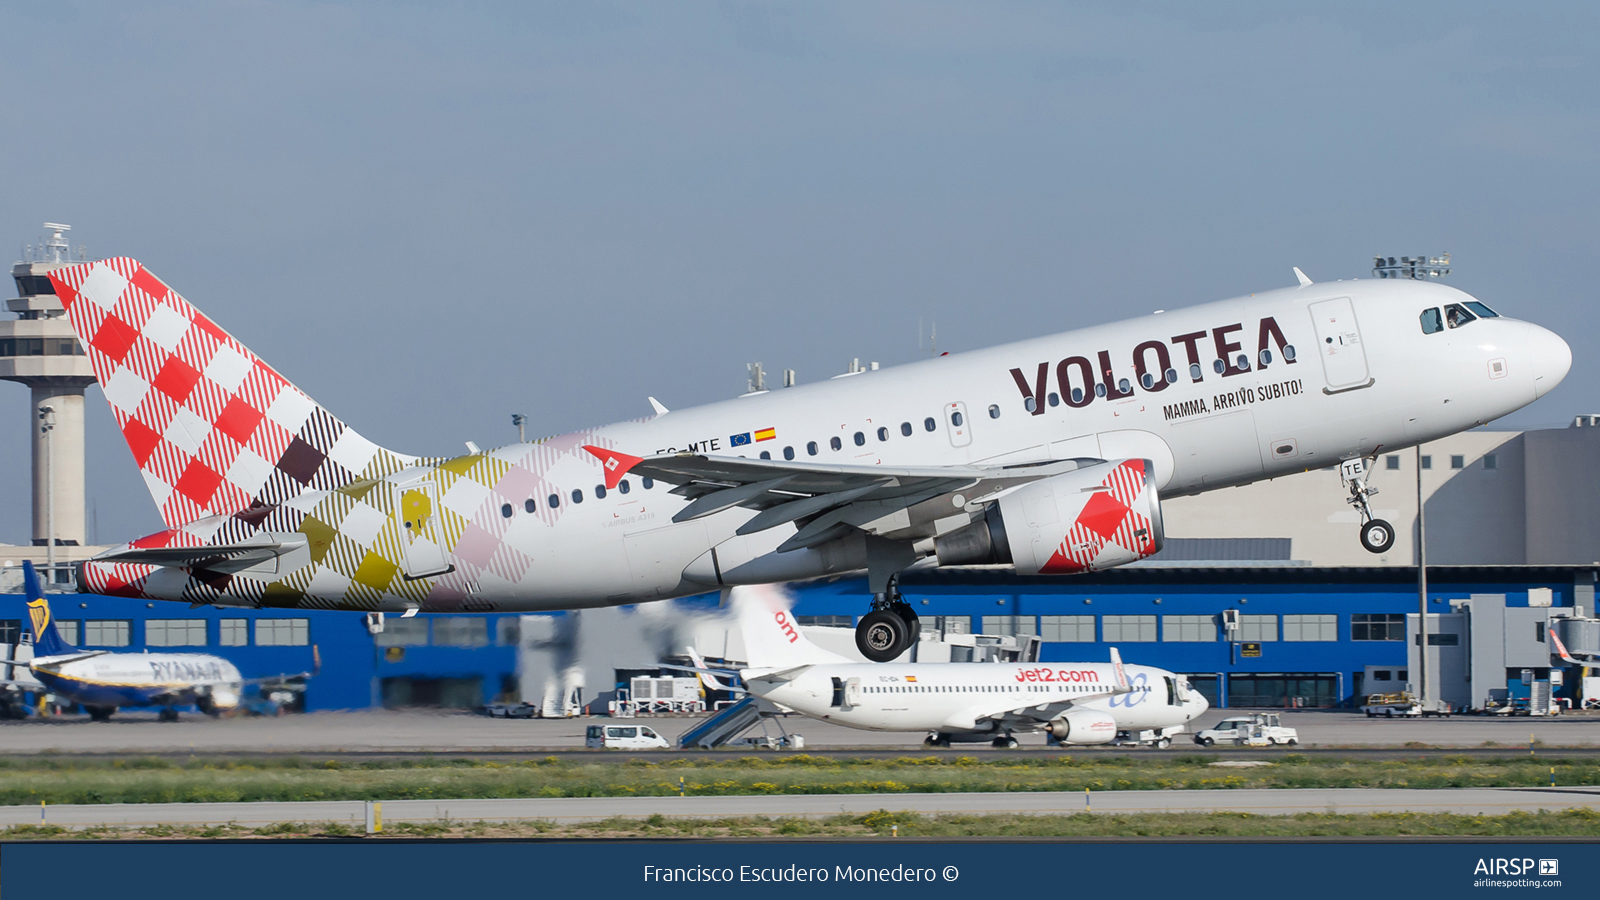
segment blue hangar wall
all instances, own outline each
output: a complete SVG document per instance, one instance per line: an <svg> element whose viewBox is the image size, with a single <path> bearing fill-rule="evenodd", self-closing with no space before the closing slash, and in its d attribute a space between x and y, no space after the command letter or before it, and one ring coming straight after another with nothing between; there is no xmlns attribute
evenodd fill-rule
<svg viewBox="0 0 1600 900"><path fill-rule="evenodd" d="M1414 568L1151 568L1120 568L1087 576L1023 578L1001 569L969 568L906 573L901 590L922 617L967 617L972 630L999 633L1016 630L1045 636L1040 657L1051 662L1106 659L1113 643L1127 660L1189 674L1210 698L1283 706L1292 695L1314 698L1310 705L1349 701L1363 690L1359 679L1367 666L1406 667L1405 630L1367 624L1375 617L1402 617L1417 610ZM216 609L79 594L51 595L56 619L78 622L80 645L135 652L148 649L213 653L233 661L248 679L310 670L314 645L320 654L321 674L307 682L307 710L356 709L384 705L463 705L515 698L519 614L449 615L422 614L378 640L369 634L359 613L329 611ZM1556 607L1584 606L1591 615L1597 567L1430 567L1429 612L1450 613L1449 601L1478 593L1505 594L1509 606L1527 606L1529 588L1550 588ZM851 624L870 608L865 578L842 578L793 586L797 615ZM1260 657L1244 657L1220 633L1220 613L1231 608L1250 618L1254 630L1240 639L1260 644ZM169 620L205 620L206 643L184 646L156 643ZM0 632L26 627L25 602L21 595L0 595ZM126 627L96 627L95 635L127 643L88 645L89 622L126 622ZM1284 616L1333 617L1307 629ZM701 607L717 602L714 594L676 602ZM1285 640L1295 632L1318 640ZM1271 617L1271 640L1263 625Z"/></svg>
<svg viewBox="0 0 1600 900"><path fill-rule="evenodd" d="M1041 660L1055 662L1107 659L1114 644L1128 662L1153 665L1192 676L1197 687L1216 705L1290 706L1297 695L1313 706L1348 703L1367 690L1399 688L1363 683L1366 666L1406 668L1404 615L1417 612L1416 567L1352 568L1275 567L1229 568L1131 567L1082 576L1020 577L999 567L942 569L904 574L901 591L921 617L967 617L974 632L1042 634ZM1451 614L1450 601L1476 593L1505 594L1508 606L1527 606L1529 588L1550 588L1556 608L1580 605L1591 615L1597 567L1429 567L1428 612ZM796 617L860 617L869 607L863 578L796 586ZM1236 609L1250 627L1238 640L1259 644L1260 656L1243 657L1241 648L1223 639L1221 613Z"/></svg>

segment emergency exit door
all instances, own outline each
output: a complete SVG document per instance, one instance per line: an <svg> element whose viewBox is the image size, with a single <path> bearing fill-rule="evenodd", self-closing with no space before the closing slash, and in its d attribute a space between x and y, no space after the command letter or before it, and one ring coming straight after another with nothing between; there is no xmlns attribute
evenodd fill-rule
<svg viewBox="0 0 1600 900"><path fill-rule="evenodd" d="M1365 387L1372 382L1353 306L1349 298L1338 298L1310 304L1309 310L1313 320L1326 382L1325 392L1331 393Z"/></svg>

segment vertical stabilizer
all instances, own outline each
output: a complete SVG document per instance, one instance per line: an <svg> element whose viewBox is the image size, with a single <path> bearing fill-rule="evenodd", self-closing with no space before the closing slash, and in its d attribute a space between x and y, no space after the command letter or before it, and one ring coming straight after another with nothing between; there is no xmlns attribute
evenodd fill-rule
<svg viewBox="0 0 1600 900"><path fill-rule="evenodd" d="M132 258L116 258L53 270L48 273L166 525L171 528L212 515L277 504L309 488L331 490L363 478L378 477L401 469L410 460L372 444L316 403Z"/></svg>
<svg viewBox="0 0 1600 900"><path fill-rule="evenodd" d="M32 632L34 636L34 658L70 655L78 651L62 639L56 627L38 575L31 561L23 561L25 595Z"/></svg>
<svg viewBox="0 0 1600 900"><path fill-rule="evenodd" d="M779 587L767 585L733 587L731 601L745 645L748 665L754 669L781 669L813 664L850 663L848 659L816 646L806 638L790 613L788 598Z"/></svg>

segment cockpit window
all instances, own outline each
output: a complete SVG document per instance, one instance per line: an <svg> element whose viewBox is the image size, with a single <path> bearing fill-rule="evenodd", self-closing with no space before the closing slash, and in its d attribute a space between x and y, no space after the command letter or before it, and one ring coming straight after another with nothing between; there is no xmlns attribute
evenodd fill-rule
<svg viewBox="0 0 1600 900"><path fill-rule="evenodd" d="M1470 312L1462 304L1451 304L1445 307L1445 319L1449 327L1453 329L1464 325L1476 320L1477 316Z"/></svg>
<svg viewBox="0 0 1600 900"><path fill-rule="evenodd" d="M1485 318L1490 318L1499 317L1499 314L1480 302L1476 301L1466 301L1463 305L1480 317Z"/></svg>
<svg viewBox="0 0 1600 900"><path fill-rule="evenodd" d="M1438 308L1431 308L1423 311L1420 317L1421 329L1424 334L1433 334L1443 330L1443 323L1441 313Z"/></svg>

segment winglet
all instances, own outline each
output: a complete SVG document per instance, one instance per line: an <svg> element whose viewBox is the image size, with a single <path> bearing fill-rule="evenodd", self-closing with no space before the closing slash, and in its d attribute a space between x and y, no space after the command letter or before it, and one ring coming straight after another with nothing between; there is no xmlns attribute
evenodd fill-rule
<svg viewBox="0 0 1600 900"><path fill-rule="evenodd" d="M666 414L671 411L652 396L647 398L654 410L657 416L661 416Z"/></svg>
<svg viewBox="0 0 1600 900"><path fill-rule="evenodd" d="M1131 686L1126 674L1118 649L1113 646L1110 650L1110 657L1116 684L1117 692L1131 692Z"/></svg>
<svg viewBox="0 0 1600 900"><path fill-rule="evenodd" d="M605 449L591 445L584 445L584 449L600 460L605 471L605 485L608 490L615 489L620 481L632 467L643 461L643 458Z"/></svg>
<svg viewBox="0 0 1600 900"><path fill-rule="evenodd" d="M1586 664L1570 656L1563 643L1558 636L1553 626L1547 629L1548 633L1558 652L1559 657L1563 660L1569 663L1582 666Z"/></svg>
<svg viewBox="0 0 1600 900"><path fill-rule="evenodd" d="M1298 267L1293 267L1293 271L1297 278L1300 286L1307 286L1313 284L1313 281Z"/></svg>

